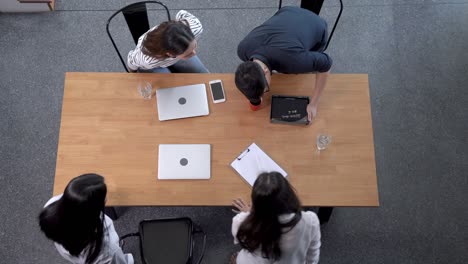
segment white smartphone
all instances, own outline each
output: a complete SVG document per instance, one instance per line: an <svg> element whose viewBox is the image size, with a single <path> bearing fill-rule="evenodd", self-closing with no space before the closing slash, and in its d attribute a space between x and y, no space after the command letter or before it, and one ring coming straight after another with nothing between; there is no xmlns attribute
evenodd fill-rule
<svg viewBox="0 0 468 264"><path fill-rule="evenodd" d="M212 98L214 103L218 103L225 102L225 95L223 87L222 82L221 80L213 80L209 82Z"/></svg>

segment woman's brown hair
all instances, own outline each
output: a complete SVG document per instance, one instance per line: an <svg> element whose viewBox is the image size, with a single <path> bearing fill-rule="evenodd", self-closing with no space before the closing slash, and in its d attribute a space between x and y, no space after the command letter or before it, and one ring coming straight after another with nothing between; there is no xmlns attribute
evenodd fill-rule
<svg viewBox="0 0 468 264"><path fill-rule="evenodd" d="M182 54L187 50L190 44L195 38L190 28L185 21L167 21L162 23L155 29L148 33L142 43L142 51L145 55L159 59L165 59L169 57L168 52L174 56Z"/></svg>

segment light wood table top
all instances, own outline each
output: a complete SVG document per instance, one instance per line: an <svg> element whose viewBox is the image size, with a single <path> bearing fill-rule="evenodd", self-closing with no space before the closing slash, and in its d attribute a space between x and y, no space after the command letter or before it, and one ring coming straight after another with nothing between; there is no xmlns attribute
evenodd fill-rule
<svg viewBox="0 0 468 264"><path fill-rule="evenodd" d="M310 126L271 124L269 120L271 94L312 96L316 74L287 75L274 73L270 92L265 96L264 107L255 113L249 109L248 102L235 86L233 74L188 74L66 73L54 190L54 195L62 193L68 182L74 177L84 173L97 173L105 176L108 187L107 206L164 205L230 205L233 198L249 199L251 188L231 167L230 163L247 147L254 142L287 171L290 179L304 206L379 206L368 82L366 74L332 74L320 102L317 117ZM212 167L210 180L182 180L162 181L157 179L158 157L158 145L163 143L206 143L212 146ZM171 87L205 82L207 89L210 112L209 116L159 122L154 89ZM217 79L222 79L226 95L226 103L212 104L208 82ZM153 84L153 98L145 101L137 91L137 83L143 79ZM332 135L332 142L326 150L320 152L316 151L316 137L319 132Z"/></svg>

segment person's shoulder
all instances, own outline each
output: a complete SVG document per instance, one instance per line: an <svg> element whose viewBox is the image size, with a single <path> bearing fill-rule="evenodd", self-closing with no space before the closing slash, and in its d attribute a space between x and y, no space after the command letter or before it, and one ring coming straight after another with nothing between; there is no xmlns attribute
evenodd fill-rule
<svg viewBox="0 0 468 264"><path fill-rule="evenodd" d="M180 10L176 15L175 19L178 21L185 19L196 19L196 17L192 14L189 12L185 10Z"/></svg>
<svg viewBox="0 0 468 264"><path fill-rule="evenodd" d="M238 47L238 52L245 52L249 47L250 49L250 45L251 45L249 36L247 36L239 42Z"/></svg>
<svg viewBox="0 0 468 264"><path fill-rule="evenodd" d="M44 206L44 208L57 201L61 199L60 198L64 195L62 194L58 194L60 195L57 195L49 199Z"/></svg>
<svg viewBox="0 0 468 264"><path fill-rule="evenodd" d="M305 9L298 6L286 6L284 7L283 7L279 10L292 11L300 11Z"/></svg>
<svg viewBox="0 0 468 264"><path fill-rule="evenodd" d="M187 11L182 9L183 10L179 10L176 15L176 18L178 18L188 14L191 14Z"/></svg>
<svg viewBox="0 0 468 264"><path fill-rule="evenodd" d="M237 215L233 217L233 222L243 222L247 217L250 213L248 212L241 212L237 214Z"/></svg>
<svg viewBox="0 0 468 264"><path fill-rule="evenodd" d="M318 227L320 226L320 222L316 213L312 211L303 211L302 213L302 217L306 224L314 227Z"/></svg>
<svg viewBox="0 0 468 264"><path fill-rule="evenodd" d="M104 225L108 228L112 226L113 226L113 221L110 217L105 214L103 214L104 216Z"/></svg>
<svg viewBox="0 0 468 264"><path fill-rule="evenodd" d="M289 16L307 18L320 18L318 19L325 21L321 18L315 13L307 9L295 6L288 6L281 8L278 12L278 14L283 14L283 16Z"/></svg>
<svg viewBox="0 0 468 264"><path fill-rule="evenodd" d="M197 17L190 13L184 10L180 10L177 14L176 16L176 20L178 21L182 21L187 25L189 26L191 30L195 37L196 38L198 38L203 31L202 23L200 21Z"/></svg>
<svg viewBox="0 0 468 264"><path fill-rule="evenodd" d="M249 57L259 50L263 50L264 48L262 44L264 36L257 34L254 29L252 32L251 32L240 41L237 48L239 57L242 54L246 56L244 59L240 58L244 61L250 59Z"/></svg>
<svg viewBox="0 0 468 264"><path fill-rule="evenodd" d="M140 35L139 41L142 37L143 38L149 33L155 30L159 27L159 23L158 25L156 25L151 28L141 36Z"/></svg>

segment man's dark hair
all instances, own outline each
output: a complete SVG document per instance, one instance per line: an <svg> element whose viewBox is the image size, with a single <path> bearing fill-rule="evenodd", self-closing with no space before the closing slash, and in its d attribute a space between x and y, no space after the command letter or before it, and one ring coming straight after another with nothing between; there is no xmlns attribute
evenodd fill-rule
<svg viewBox="0 0 468 264"><path fill-rule="evenodd" d="M237 238L240 243L241 247L252 253L259 249L263 257L272 260L279 260L282 254L280 246L281 237L284 233L288 232L301 220L302 214L301 204L294 190L287 180L279 172L261 173L256 180L253 187L251 196L252 202L252 208L250 213L240 226L237 234ZM278 219L280 215L295 214L289 222L283 223Z"/></svg>
<svg viewBox="0 0 468 264"><path fill-rule="evenodd" d="M263 95L266 84L267 85L263 70L260 65L255 62L251 61L247 61L240 64L237 69L235 73L235 83L238 89L249 99L252 104L256 105L260 104L260 97Z"/></svg>

